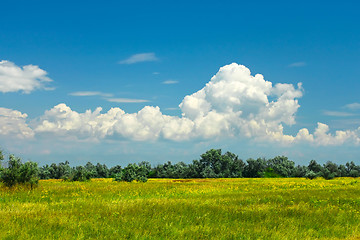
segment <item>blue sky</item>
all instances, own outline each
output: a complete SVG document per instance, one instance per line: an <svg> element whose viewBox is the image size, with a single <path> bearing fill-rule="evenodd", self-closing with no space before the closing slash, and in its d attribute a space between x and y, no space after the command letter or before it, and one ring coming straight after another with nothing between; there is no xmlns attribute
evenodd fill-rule
<svg viewBox="0 0 360 240"><path fill-rule="evenodd" d="M0 13L2 20L0 27L0 145L5 151L43 164L68 160L75 165L89 161L123 165L144 160L154 164L169 161L191 161L210 148L218 148L238 154L240 158L286 156L300 164L306 164L313 158L323 163L329 160L339 163L359 161L360 125L359 73L360 53L359 4L355 1L304 1L293 3L286 1L182 1L178 3L163 1L138 1L134 2L114 1L64 1L60 3L49 1L3 1Z"/></svg>

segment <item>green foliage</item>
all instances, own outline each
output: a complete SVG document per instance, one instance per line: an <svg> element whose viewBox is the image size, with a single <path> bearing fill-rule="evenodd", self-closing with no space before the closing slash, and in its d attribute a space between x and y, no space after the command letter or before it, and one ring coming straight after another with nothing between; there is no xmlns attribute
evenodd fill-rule
<svg viewBox="0 0 360 240"><path fill-rule="evenodd" d="M259 158L255 160L251 158L247 160L247 164L244 169L244 177L252 178L256 178L261 177L263 172L265 171L267 164L265 159L263 158Z"/></svg>
<svg viewBox="0 0 360 240"><path fill-rule="evenodd" d="M116 166L110 168L109 172L109 176L114 178L115 176L122 173L122 167L120 165L116 165Z"/></svg>
<svg viewBox="0 0 360 240"><path fill-rule="evenodd" d="M270 167L269 167L265 169L265 171L262 176L265 178L277 178L282 177L282 176L278 174Z"/></svg>
<svg viewBox="0 0 360 240"><path fill-rule="evenodd" d="M31 161L24 163L22 163L20 158L13 156L15 155L10 155L7 163L8 167L3 169L1 172L0 180L8 187L12 187L17 184L29 184L31 188L32 188L38 184L38 168L37 163L31 162Z"/></svg>
<svg viewBox="0 0 360 240"><path fill-rule="evenodd" d="M140 166L136 164L130 164L122 170L122 174L116 175L115 180L118 181L122 181L131 182L135 180L136 181L143 182L147 182L148 179L147 178L148 170L144 164L141 164Z"/></svg>
<svg viewBox="0 0 360 240"><path fill-rule="evenodd" d="M21 160L12 155L9 156L8 168L4 168L1 162L5 157L0 149L0 178L6 180L8 186L12 186L18 183L26 182L35 185L38 178L43 179L61 179L71 181L85 181L91 178L115 178L115 181L139 181L146 182L148 178L239 178L243 177L250 178L254 178L305 177L311 179L322 177L326 179L332 179L336 177L360 177L360 167L353 162L348 162L344 165L338 165L329 161L322 165L318 164L315 160L311 160L307 166L295 166L295 163L284 156L277 156L271 159L260 158L254 159L247 159L245 164L236 154L230 152L222 153L221 149L210 149L200 156L200 160L194 160L189 164L182 162L178 162L174 164L170 161L158 165L153 168L149 162L144 161L137 164L130 164L123 169L120 165L113 166L109 169L105 164L98 163L95 165L89 161L85 166L71 167L68 161L58 163L58 164L45 165L39 168L35 163L28 163L22 164Z"/></svg>
<svg viewBox="0 0 360 240"><path fill-rule="evenodd" d="M313 171L315 173L319 173L323 170L322 166L315 161L316 160L311 160L308 166L309 171Z"/></svg>
<svg viewBox="0 0 360 240"><path fill-rule="evenodd" d="M73 173L69 180L72 181L86 181L90 180L91 176L91 173L88 171L87 171L85 167L81 166L77 166L73 171Z"/></svg>
<svg viewBox="0 0 360 240"><path fill-rule="evenodd" d="M334 179L336 175L336 173L335 172L331 172L329 169L325 168L323 168L321 174L320 174L323 178L327 180Z"/></svg>
<svg viewBox="0 0 360 240"><path fill-rule="evenodd" d="M307 172L305 176L306 178L311 179L311 180L316 178L319 177L319 174L314 172L310 170L310 171Z"/></svg>
<svg viewBox="0 0 360 240"><path fill-rule="evenodd" d="M272 168L277 175L284 177L289 177L293 175L294 173L295 168L295 164L294 162L289 160L287 157L283 156L278 156L274 158L267 161L269 162L267 163L268 167Z"/></svg>

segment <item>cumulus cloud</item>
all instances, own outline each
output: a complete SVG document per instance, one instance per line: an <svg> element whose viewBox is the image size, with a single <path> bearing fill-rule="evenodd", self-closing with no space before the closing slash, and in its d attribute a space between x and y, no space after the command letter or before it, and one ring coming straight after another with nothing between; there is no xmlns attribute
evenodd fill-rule
<svg viewBox="0 0 360 240"><path fill-rule="evenodd" d="M0 92L6 93L9 92L16 92L21 91L24 93L29 93L37 89L51 90L51 88L47 88L46 84L52 81L48 76L47 78L47 72L35 65L27 65L22 67L16 66L13 62L2 60L0 63Z"/></svg>
<svg viewBox="0 0 360 240"><path fill-rule="evenodd" d="M289 126L296 123L295 118L299 105L298 100L303 94L303 89L301 83L296 85L280 83L275 84L265 80L261 74L252 75L249 69L244 66L234 63L221 68L202 89L190 95L184 97L179 106L182 112L181 117L166 115L162 113L159 107L147 106L135 113L127 113L119 108L112 108L107 112L101 113L102 109L98 108L94 111L88 110L82 113L77 112L64 104L60 104L45 112L32 126L36 135L52 135L89 140L99 140L108 138L127 139L138 141L154 141L158 139L166 139L176 141L200 139L239 138L248 138L257 141L273 141L285 144L300 143L308 143L318 145L339 145L348 142L359 144L360 128L354 131L337 131L331 135L328 125L319 122L313 134L306 128L300 129L295 136L284 134L284 126ZM107 99L116 102L142 102L137 99Z"/></svg>
<svg viewBox="0 0 360 240"><path fill-rule="evenodd" d="M135 54L126 59L123 60L118 63L122 64L131 64L143 62L148 62L157 61L158 59L155 54L156 53L150 52L152 53L145 53Z"/></svg>
<svg viewBox="0 0 360 240"><path fill-rule="evenodd" d="M18 138L22 139L31 138L35 135L32 129L28 126L26 122L27 114L24 114L16 110L9 109L5 108L0 108L0 136L1 136L9 138Z"/></svg>

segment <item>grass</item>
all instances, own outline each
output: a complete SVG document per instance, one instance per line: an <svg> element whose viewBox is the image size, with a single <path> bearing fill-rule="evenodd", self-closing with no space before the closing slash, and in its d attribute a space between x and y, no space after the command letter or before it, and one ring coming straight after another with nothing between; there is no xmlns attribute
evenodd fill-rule
<svg viewBox="0 0 360 240"><path fill-rule="evenodd" d="M65 182L54 180L40 181L39 187L31 191L20 186L13 189L0 188L0 239L360 239L360 179L348 178L340 178L329 180L317 179L315 180L284 178L278 179L151 179L146 183L136 183L114 182L110 179L94 179L89 182Z"/></svg>

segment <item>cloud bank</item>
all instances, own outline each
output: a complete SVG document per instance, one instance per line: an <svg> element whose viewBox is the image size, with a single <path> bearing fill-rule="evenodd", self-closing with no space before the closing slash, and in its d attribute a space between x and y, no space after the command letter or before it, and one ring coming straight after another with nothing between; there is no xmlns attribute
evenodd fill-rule
<svg viewBox="0 0 360 240"><path fill-rule="evenodd" d="M295 119L296 113L300 106L297 100L303 96L303 91L301 83L295 85L282 83L275 84L265 80L261 74L252 75L249 69L244 66L234 63L221 68L202 89L190 95L185 96L179 106L182 112L182 117L166 115L162 113L159 107L146 106L137 113L127 113L119 108L113 108L105 113L101 113L102 108L98 108L94 111L88 110L83 113L75 112L68 106L62 103L45 112L44 115L32 121L31 128L25 123L26 115L10 109L2 109L3 112L7 112L0 120L6 122L5 128L0 134L5 135L15 131L16 127L9 125L9 117L14 115L17 123L23 130L15 134L22 134L22 138L45 135L84 140L121 139L128 139L138 141L155 141L159 139L165 139L175 141L184 141L200 139L247 138L256 141L271 141L286 144L291 144L303 142L318 145L339 145L349 142L356 144L360 144L360 128L354 131L336 131L335 134L330 134L328 125L319 122L313 134L306 128L300 129L295 136L284 134L284 126L290 126L296 123Z"/></svg>
<svg viewBox="0 0 360 240"><path fill-rule="evenodd" d="M41 69L35 65L27 65L22 67L22 68L16 65L12 62L4 60L0 61L0 92L6 93L9 92L16 92L20 91L24 93L29 93L37 89L52 90L44 85L52 81L51 79L47 77L47 72Z"/></svg>

